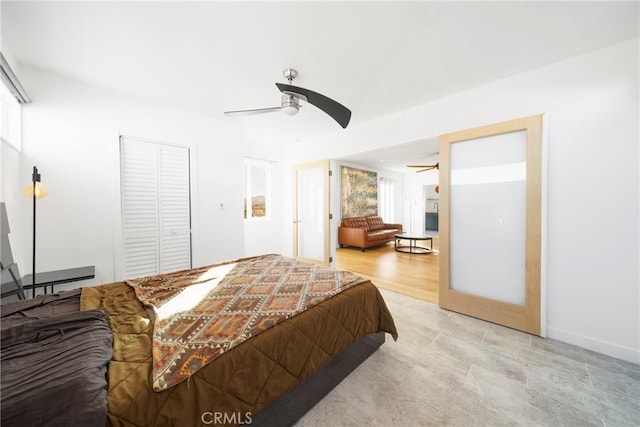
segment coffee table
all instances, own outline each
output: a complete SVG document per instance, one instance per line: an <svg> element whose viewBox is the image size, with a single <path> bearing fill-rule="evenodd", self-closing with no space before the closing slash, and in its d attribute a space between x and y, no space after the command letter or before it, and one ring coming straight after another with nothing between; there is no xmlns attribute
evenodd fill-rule
<svg viewBox="0 0 640 427"><path fill-rule="evenodd" d="M400 252L416 254L429 254L433 252L433 240L432 236L428 235L411 233L399 233L395 235L395 251ZM424 241L430 241L430 248L418 245L418 243ZM410 243L407 245L403 245L401 241L407 241Z"/></svg>

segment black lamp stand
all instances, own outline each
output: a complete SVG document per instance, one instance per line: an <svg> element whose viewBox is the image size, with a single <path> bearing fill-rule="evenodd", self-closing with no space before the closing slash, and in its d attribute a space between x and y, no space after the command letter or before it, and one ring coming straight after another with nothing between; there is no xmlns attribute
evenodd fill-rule
<svg viewBox="0 0 640 427"><path fill-rule="evenodd" d="M33 192L32 199L33 197L33 243L32 266L32 298L35 298L36 294L36 183L41 181L41 175L39 174L36 165L33 168L32 180Z"/></svg>

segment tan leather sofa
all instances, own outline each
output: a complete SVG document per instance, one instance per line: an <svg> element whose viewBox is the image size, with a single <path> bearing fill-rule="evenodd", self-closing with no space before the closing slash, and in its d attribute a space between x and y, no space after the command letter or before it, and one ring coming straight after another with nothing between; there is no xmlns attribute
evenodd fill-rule
<svg viewBox="0 0 640 427"><path fill-rule="evenodd" d="M349 246L360 247L364 253L366 248L382 245L394 240L395 234L402 232L402 224L385 224L380 216L370 216L368 217L359 217L343 218L341 226L338 229L338 242L340 247Z"/></svg>

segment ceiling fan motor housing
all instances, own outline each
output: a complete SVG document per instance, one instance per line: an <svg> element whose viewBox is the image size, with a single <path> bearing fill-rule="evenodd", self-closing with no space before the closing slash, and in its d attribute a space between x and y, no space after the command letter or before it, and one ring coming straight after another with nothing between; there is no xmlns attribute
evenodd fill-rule
<svg viewBox="0 0 640 427"><path fill-rule="evenodd" d="M281 98L281 111L288 115L294 115L298 113L300 105L295 97L287 94L283 94Z"/></svg>

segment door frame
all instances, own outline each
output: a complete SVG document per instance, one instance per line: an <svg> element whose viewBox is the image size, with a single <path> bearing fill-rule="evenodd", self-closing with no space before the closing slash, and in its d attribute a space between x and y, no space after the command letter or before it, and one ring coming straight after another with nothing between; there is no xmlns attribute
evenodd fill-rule
<svg viewBox="0 0 640 427"><path fill-rule="evenodd" d="M197 147L193 147L188 144L177 143L161 140L125 134L118 130L114 130L111 137L114 142L112 154L112 160L114 164L115 171L115 177L112 188L114 192L115 198L114 209L111 213L115 219L114 224L115 228L114 233L114 276L115 280L125 280L125 262L124 258L125 254L124 247L123 216L122 187L123 183L122 174L122 145L124 140L134 141L139 142L179 148L187 150L187 161L189 188L189 225L188 229L189 243L189 264L192 269L194 256L193 245L194 216L193 212L197 210L194 206L195 201L193 195L197 193L197 182L194 178L197 166L192 163L192 159L196 158Z"/></svg>
<svg viewBox="0 0 640 427"><path fill-rule="evenodd" d="M530 333L544 336L542 293L544 281L543 267L544 227L543 221L544 217L543 191L546 184L543 178L543 114L526 117L446 134L440 136L440 227L440 250L439 301L440 307ZM458 142L523 130L526 131L526 230L525 253L525 305L522 306L452 290L450 280L450 203L451 145Z"/></svg>
<svg viewBox="0 0 640 427"><path fill-rule="evenodd" d="M294 165L293 170L293 257L305 261L327 266L331 264L330 227L331 210L330 201L330 160L325 159ZM298 171L302 169L318 168L319 167L324 168L324 194L322 195L325 207L324 224L324 243L323 260L319 260L308 258L298 256L298 226L299 222L298 215Z"/></svg>

